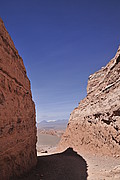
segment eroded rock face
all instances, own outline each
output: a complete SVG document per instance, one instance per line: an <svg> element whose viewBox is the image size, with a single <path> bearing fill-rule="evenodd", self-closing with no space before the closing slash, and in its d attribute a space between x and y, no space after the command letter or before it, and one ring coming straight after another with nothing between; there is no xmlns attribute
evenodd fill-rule
<svg viewBox="0 0 120 180"><path fill-rule="evenodd" d="M71 114L69 122L66 131L61 140L59 147L60 149L65 148L69 146L77 150L104 154L115 155L120 156L120 46L114 58L104 67L100 70L89 77L87 89L87 95L85 99L81 100L78 107L74 109L74 110Z"/></svg>
<svg viewBox="0 0 120 180"><path fill-rule="evenodd" d="M30 82L26 74L26 71L22 59L19 55L17 51L11 38L5 28L3 21L0 18L0 179L5 180L10 177L20 175L25 172L29 170L36 165L37 160L36 151L36 135L35 112L35 106L32 98L30 86Z"/></svg>

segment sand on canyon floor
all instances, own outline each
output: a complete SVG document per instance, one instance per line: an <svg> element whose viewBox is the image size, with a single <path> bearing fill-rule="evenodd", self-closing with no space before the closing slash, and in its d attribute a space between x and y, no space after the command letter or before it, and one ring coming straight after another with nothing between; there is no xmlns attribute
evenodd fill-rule
<svg viewBox="0 0 120 180"><path fill-rule="evenodd" d="M78 157L77 157L79 160L79 155L86 161L87 165L87 171L88 175L86 179L91 180L120 180L120 157L115 157L95 154L91 153L89 154L84 151L79 151L78 153L77 151ZM57 145L59 142L60 138L53 142L54 137L50 136L48 136L48 139L44 138L44 136L40 136L44 139L42 139L39 141L39 145L41 146L42 151L37 152L38 157L43 156L56 155L54 154L62 153L57 149ZM43 141L44 141L44 143L40 143ZM75 149L74 152L76 151ZM46 135L45 137L47 137ZM77 167L76 168L77 170ZM72 177L71 178L72 180Z"/></svg>
<svg viewBox="0 0 120 180"><path fill-rule="evenodd" d="M120 180L120 157L115 157L102 155L90 153L83 151L79 151L78 154L79 155L83 157L87 164L87 172L88 174L87 179L90 180ZM60 140L60 137L52 135L47 134L39 134L39 141L38 143L40 151L37 151L37 155L40 156L48 156L54 154L60 153L62 152L58 151L57 146ZM76 151L75 149L74 151ZM78 157L79 159L79 156Z"/></svg>
<svg viewBox="0 0 120 180"><path fill-rule="evenodd" d="M87 164L88 168L88 178L86 179L91 180L120 180L120 157L116 157L94 154L89 154L85 152L81 152L77 153L80 154L85 160Z"/></svg>
<svg viewBox="0 0 120 180"><path fill-rule="evenodd" d="M86 179L89 180L120 180L120 157L114 157L104 156L92 154L86 154L85 152L83 153L76 153L81 156L86 161L87 167L87 173L88 175ZM48 156L53 154L53 155L58 153L58 150L56 153L56 148L52 148L54 149L49 149L51 150L47 152L49 153L39 153L38 151L38 155L39 157L45 155L43 156ZM77 166L76 169L78 168ZM79 159L79 156L78 157ZM71 178L72 180L72 177Z"/></svg>
<svg viewBox="0 0 120 180"><path fill-rule="evenodd" d="M25 174L19 178L16 179L25 180L120 180L120 157L102 156L104 155L89 154L84 151L81 151L77 152L71 148L68 148L62 152L57 150L58 139L55 138L54 135L46 136L40 135L39 139L40 138L43 137L43 140L41 139L38 144L41 151L37 151L37 158L38 162L36 167L32 169L29 173ZM56 141L53 141L54 137ZM44 140L43 142L44 138L45 136L45 142Z"/></svg>
<svg viewBox="0 0 120 180"><path fill-rule="evenodd" d="M87 180L120 180L120 157L117 158L113 157L103 156L93 155L89 155L84 153L84 155L82 154L83 155L80 154L84 160L85 160L87 164L87 171L88 175ZM43 155L44 154L44 156L46 156L57 154L58 153L53 151L55 151L55 147L52 151L52 148L51 151L47 153L43 153L38 153L38 156L43 156ZM78 157L79 159L79 156ZM77 167L76 168L77 170Z"/></svg>

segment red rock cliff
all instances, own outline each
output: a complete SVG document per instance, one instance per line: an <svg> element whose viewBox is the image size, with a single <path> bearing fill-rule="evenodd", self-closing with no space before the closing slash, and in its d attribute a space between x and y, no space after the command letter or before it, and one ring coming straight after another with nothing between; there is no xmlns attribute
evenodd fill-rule
<svg viewBox="0 0 120 180"><path fill-rule="evenodd" d="M77 150L106 154L116 155L120 155L120 46L117 53L113 59L104 67L100 70L89 77L87 89L87 95L85 99L81 100L78 107L74 109L74 110L71 114L69 122L65 133L63 136L59 145L59 149L63 149L69 146Z"/></svg>
<svg viewBox="0 0 120 180"><path fill-rule="evenodd" d="M32 98L30 86L30 82L26 74L26 71L23 62L22 58L19 56L18 52L15 47L13 42L6 29L2 20L0 18L0 179L9 179L9 177L16 176L21 174L29 170L36 165L37 160L36 151L36 135L35 112L35 106Z"/></svg>

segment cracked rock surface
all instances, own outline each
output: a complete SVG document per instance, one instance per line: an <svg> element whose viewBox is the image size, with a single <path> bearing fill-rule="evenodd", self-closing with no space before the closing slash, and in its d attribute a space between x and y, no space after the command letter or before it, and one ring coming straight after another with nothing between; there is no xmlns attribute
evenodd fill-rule
<svg viewBox="0 0 120 180"><path fill-rule="evenodd" d="M7 31L1 18L0 21L0 178L4 180L5 179L9 179L10 177L20 175L25 172L29 171L32 167L36 165L37 160L36 151L36 139L35 110L35 106L32 97L31 91L30 82L27 76L25 67L24 66L22 58L19 55L10 36Z"/></svg>
<svg viewBox="0 0 120 180"><path fill-rule="evenodd" d="M87 95L84 99L80 101L79 106L73 110L70 117L68 125L66 131L62 137L58 149L64 149L68 147L72 147L79 152L82 151L105 155L120 156L120 46L114 58L104 67L98 71L91 75L89 77L87 89Z"/></svg>

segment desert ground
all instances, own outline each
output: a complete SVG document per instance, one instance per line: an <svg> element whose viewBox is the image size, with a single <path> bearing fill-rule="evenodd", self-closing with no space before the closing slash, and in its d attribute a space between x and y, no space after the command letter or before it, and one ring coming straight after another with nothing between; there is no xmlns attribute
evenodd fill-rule
<svg viewBox="0 0 120 180"><path fill-rule="evenodd" d="M120 157L113 157L95 154L88 154L85 152L80 152L77 154L81 154L81 155L85 160L87 164L88 169L87 174L88 172L88 176L87 179L90 180L120 180Z"/></svg>
<svg viewBox="0 0 120 180"><path fill-rule="evenodd" d="M47 147L42 145L43 151L44 152L37 152L37 159L38 161L37 166L28 173L18 179L23 180L72 180L119 180L120 178L120 157L115 157L101 156L93 154L86 154L85 152L81 152L77 153L71 148L69 148L62 152L57 151L55 146L52 146L52 148L49 148L47 153L45 152Z"/></svg>
<svg viewBox="0 0 120 180"><path fill-rule="evenodd" d="M50 131L41 130L43 131L39 130L37 132L37 144L36 144L38 156L40 154L47 153L45 152L50 153L57 151L56 150L56 148L61 138L61 136L62 132L58 131L48 130Z"/></svg>
<svg viewBox="0 0 120 180"><path fill-rule="evenodd" d="M119 180L120 178L120 157L104 156L96 154L89 154L83 151L80 151L76 153L76 150L73 150L69 148L62 152L58 151L57 146L61 138L56 135L45 134L39 133L39 136L37 145L39 145L39 147L37 153L38 159L38 163L35 169L32 170L30 174L28 174L23 178L24 177L20 178L25 180L29 179L54 180L65 180L85 180L83 179L92 180Z"/></svg>
<svg viewBox="0 0 120 180"><path fill-rule="evenodd" d="M64 180L78 180L76 179L86 180L87 178L87 165L84 159L75 152L74 152L72 148L68 148L67 150L61 153L57 153L49 155L46 155L38 156L38 161L37 166L28 173L18 179L25 180Z"/></svg>

